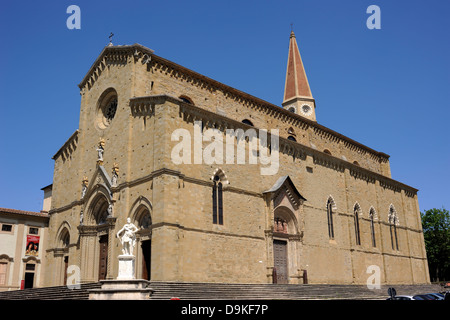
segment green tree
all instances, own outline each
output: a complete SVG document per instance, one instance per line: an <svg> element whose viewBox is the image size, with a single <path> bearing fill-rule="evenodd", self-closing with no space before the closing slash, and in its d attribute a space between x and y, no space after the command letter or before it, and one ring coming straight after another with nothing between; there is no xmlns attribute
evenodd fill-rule
<svg viewBox="0 0 450 320"><path fill-rule="evenodd" d="M450 280L450 212L444 208L440 209L432 208L421 213L425 244L426 248L431 280L434 281Z"/></svg>

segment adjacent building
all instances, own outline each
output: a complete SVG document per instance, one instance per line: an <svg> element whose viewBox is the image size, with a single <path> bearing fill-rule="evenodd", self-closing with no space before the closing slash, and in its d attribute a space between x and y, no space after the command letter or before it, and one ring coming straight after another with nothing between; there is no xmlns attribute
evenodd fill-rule
<svg viewBox="0 0 450 320"><path fill-rule="evenodd" d="M44 244L48 235L48 229L49 215L45 211L38 212L34 212L12 209L0 208L0 291L17 290L17 289L26 288L38 287L43 285L43 280L41 276L45 248Z"/></svg>

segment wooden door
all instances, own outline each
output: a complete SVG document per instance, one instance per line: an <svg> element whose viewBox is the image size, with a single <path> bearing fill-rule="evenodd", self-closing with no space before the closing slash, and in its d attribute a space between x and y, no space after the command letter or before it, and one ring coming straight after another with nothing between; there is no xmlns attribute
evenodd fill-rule
<svg viewBox="0 0 450 320"><path fill-rule="evenodd" d="M273 244L274 260L274 265L276 272L276 283L288 283L288 274L287 251L287 242L279 240L274 240Z"/></svg>
<svg viewBox="0 0 450 320"><path fill-rule="evenodd" d="M142 248L142 262L143 260L142 269L142 279L149 280L150 280L151 273L150 275L151 267L151 240L145 240L147 241L143 241L141 246Z"/></svg>
<svg viewBox="0 0 450 320"><path fill-rule="evenodd" d="M107 272L108 248L108 235L104 235L102 236L101 236L99 241L100 247L99 268L99 280L103 280L106 279Z"/></svg>

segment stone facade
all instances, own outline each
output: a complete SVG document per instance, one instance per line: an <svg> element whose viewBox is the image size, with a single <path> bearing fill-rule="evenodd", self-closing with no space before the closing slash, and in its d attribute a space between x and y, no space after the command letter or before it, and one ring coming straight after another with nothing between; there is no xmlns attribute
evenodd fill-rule
<svg viewBox="0 0 450 320"><path fill-rule="evenodd" d="M117 278L120 244L115 235L128 217L139 228L136 249L136 277L160 281L245 283L271 283L281 272L275 266L274 239L285 245L286 282L303 283L306 269L309 283L366 283L368 266L379 266L381 283L429 283L429 277L416 189L390 178L389 155L374 150L300 115L230 87L155 55L152 50L136 44L128 46L106 46L80 84L81 102L79 127L54 156L55 164L48 239L45 260L45 285L61 285L68 265L78 265L82 282ZM176 129L185 129L193 138L196 129L204 132L209 128L215 128L224 134L225 129L279 129L279 169L275 175L261 175L262 164L211 163L191 164L187 163L175 164L171 157L173 149L179 142L171 138ZM222 214L223 223L214 223L213 216ZM332 218L333 237L329 234L330 214ZM203 129L196 127L195 121L202 121ZM247 158L251 137L246 143Z"/></svg>

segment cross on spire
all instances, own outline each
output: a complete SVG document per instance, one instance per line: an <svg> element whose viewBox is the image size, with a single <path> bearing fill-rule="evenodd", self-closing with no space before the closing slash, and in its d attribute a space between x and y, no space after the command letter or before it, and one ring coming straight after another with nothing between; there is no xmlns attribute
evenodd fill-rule
<svg viewBox="0 0 450 320"><path fill-rule="evenodd" d="M109 46L110 46L114 45L112 43L112 37L115 35L111 32L109 36Z"/></svg>

